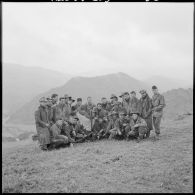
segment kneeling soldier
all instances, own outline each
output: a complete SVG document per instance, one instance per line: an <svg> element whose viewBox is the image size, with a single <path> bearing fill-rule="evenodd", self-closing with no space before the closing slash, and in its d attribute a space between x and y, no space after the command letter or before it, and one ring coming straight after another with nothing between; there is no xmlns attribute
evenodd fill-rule
<svg viewBox="0 0 195 195"><path fill-rule="evenodd" d="M137 138L137 142L138 142L144 138L144 136L147 132L147 125L144 119L143 119L139 116L139 112L132 112L131 114L132 116L130 120L130 127L131 129L127 135L127 137L130 137Z"/></svg>

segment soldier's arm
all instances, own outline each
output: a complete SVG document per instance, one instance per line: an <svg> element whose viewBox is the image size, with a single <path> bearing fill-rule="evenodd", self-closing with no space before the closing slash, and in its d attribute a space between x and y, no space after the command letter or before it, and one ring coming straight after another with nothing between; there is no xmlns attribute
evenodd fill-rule
<svg viewBox="0 0 195 195"><path fill-rule="evenodd" d="M164 96L160 95L159 99L160 103L159 104L155 109L156 111L160 110L165 107L165 101Z"/></svg>
<svg viewBox="0 0 195 195"><path fill-rule="evenodd" d="M46 127L47 126L47 122L46 124L45 122L41 120L40 113L40 112L38 109L35 113L35 120L37 124L38 122L41 126Z"/></svg>

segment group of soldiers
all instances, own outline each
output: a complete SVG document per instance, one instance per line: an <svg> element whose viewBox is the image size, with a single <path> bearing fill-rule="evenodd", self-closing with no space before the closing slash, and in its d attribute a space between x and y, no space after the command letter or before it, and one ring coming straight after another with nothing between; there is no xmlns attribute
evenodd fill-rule
<svg viewBox="0 0 195 195"><path fill-rule="evenodd" d="M119 101L117 95L112 94L109 101L104 97L101 98L101 102L94 104L91 97L88 97L85 104L82 103L82 98L77 98L76 102L71 96L66 94L62 97L58 97L58 94L52 94L51 97L41 97L39 101L40 105L35 112L35 118L37 133L37 137L41 150L47 150L55 148L55 143L59 143L71 146L75 143L78 143L86 141L93 141L101 139L123 139L127 140L134 139L138 142L150 136L150 132L153 128L155 131L155 139L159 139L160 129L160 124L163 113L163 109L165 106L165 101L163 95L159 94L157 86L152 86L153 95L151 99L145 90L140 90L141 98L137 99L135 91L130 92L125 92L120 95L121 101ZM86 125L85 121L89 121Z"/></svg>

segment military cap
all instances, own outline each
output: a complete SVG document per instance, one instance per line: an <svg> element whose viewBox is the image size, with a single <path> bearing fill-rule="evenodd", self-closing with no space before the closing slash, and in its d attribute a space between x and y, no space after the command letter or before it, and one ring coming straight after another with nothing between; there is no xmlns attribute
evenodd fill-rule
<svg viewBox="0 0 195 195"><path fill-rule="evenodd" d="M77 102L80 101L82 101L82 98L77 98Z"/></svg>
<svg viewBox="0 0 195 195"><path fill-rule="evenodd" d="M67 94L65 94L64 97L66 99L71 97Z"/></svg>
<svg viewBox="0 0 195 195"><path fill-rule="evenodd" d="M134 94L132 93L136 94L136 92L135 91L131 91L130 94Z"/></svg>
<svg viewBox="0 0 195 195"><path fill-rule="evenodd" d="M122 95L118 96L121 98L124 96L124 92L120 94Z"/></svg>
<svg viewBox="0 0 195 195"><path fill-rule="evenodd" d="M51 98L54 98L59 95L57 94L53 94L52 93Z"/></svg>
<svg viewBox="0 0 195 195"><path fill-rule="evenodd" d="M98 102L97 105L97 106L100 105L102 106L102 103Z"/></svg>
<svg viewBox="0 0 195 195"><path fill-rule="evenodd" d="M64 99L66 98L64 97L60 97L59 100Z"/></svg>
<svg viewBox="0 0 195 195"><path fill-rule="evenodd" d="M41 97L39 100L39 102L47 102L46 98L45 97Z"/></svg>
<svg viewBox="0 0 195 195"><path fill-rule="evenodd" d="M111 94L111 95L110 99L114 98L118 98L115 94Z"/></svg>
<svg viewBox="0 0 195 195"><path fill-rule="evenodd" d="M153 85L155 86L152 86L152 89L157 89L157 86Z"/></svg>
<svg viewBox="0 0 195 195"><path fill-rule="evenodd" d="M102 97L101 99L108 99L106 97Z"/></svg>
<svg viewBox="0 0 195 195"><path fill-rule="evenodd" d="M146 90L142 89L142 91L141 89L139 93L143 94L146 93Z"/></svg>

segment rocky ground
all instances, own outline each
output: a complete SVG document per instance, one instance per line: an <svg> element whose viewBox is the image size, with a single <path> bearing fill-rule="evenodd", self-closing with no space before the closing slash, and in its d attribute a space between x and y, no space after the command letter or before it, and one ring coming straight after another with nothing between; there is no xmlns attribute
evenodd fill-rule
<svg viewBox="0 0 195 195"><path fill-rule="evenodd" d="M78 144L71 148L64 148L57 150L46 152L40 150L37 143L30 140L10 143L3 143L2 164L2 192L70 192L120 192L137 193L150 192L171 193L176 192L183 193L192 192L192 168L193 126L193 115L186 115L175 120L163 120L160 141L154 141L153 137L154 132L149 139L139 143L132 141L114 141L104 140L95 142L83 143Z"/></svg>

